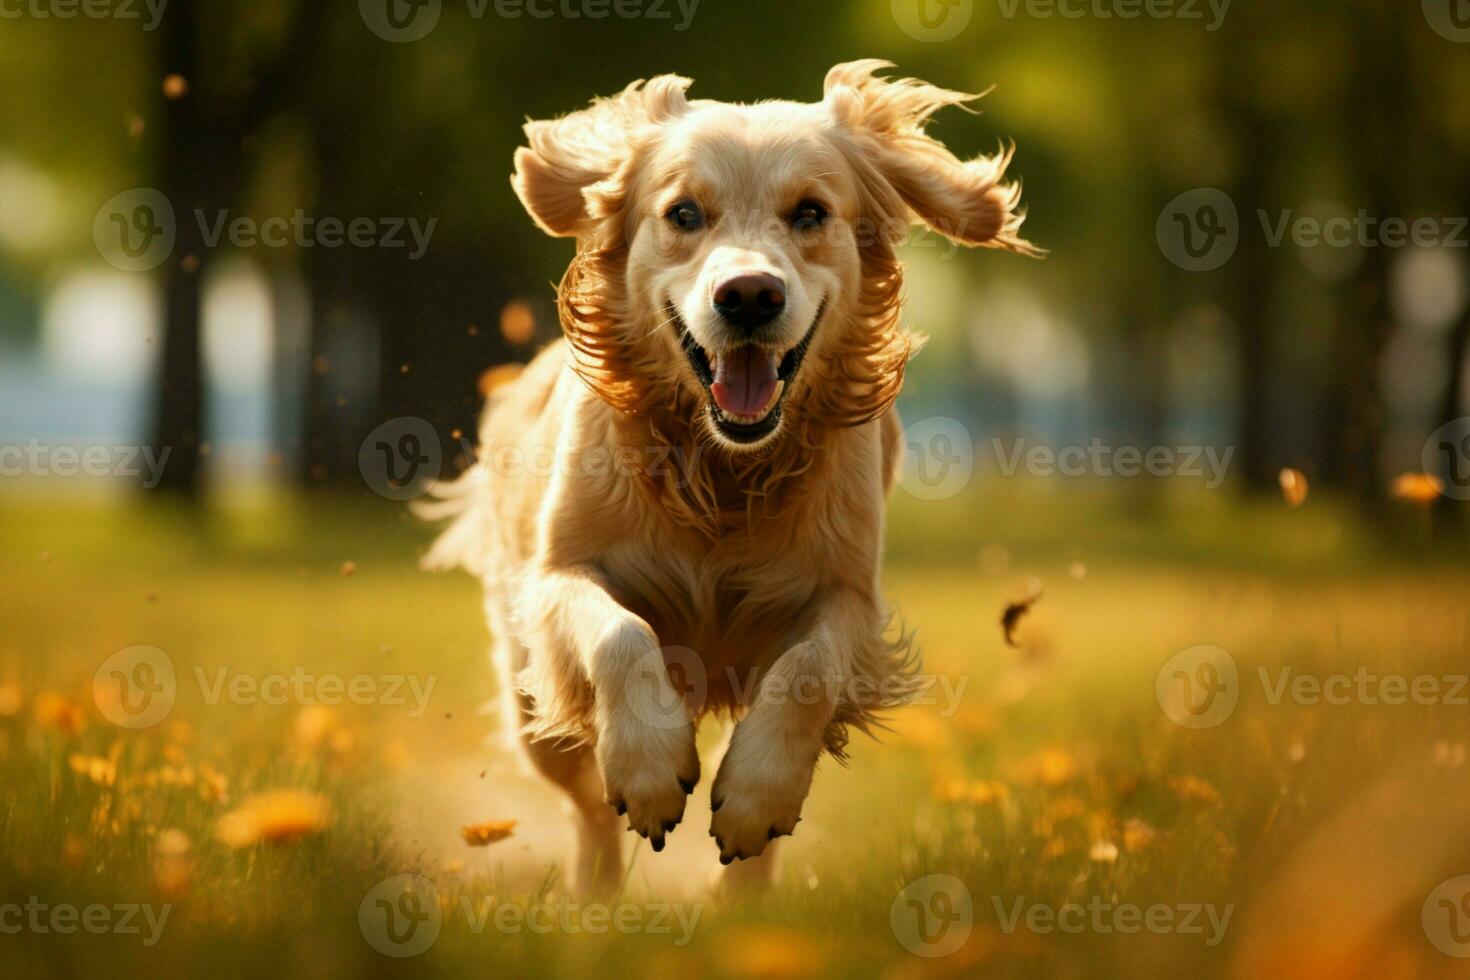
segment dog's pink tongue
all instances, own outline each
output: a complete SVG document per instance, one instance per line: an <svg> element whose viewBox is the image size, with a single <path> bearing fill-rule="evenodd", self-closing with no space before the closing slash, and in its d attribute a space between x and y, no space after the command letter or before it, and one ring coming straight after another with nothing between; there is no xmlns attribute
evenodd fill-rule
<svg viewBox="0 0 1470 980"><path fill-rule="evenodd" d="M719 356L715 379L711 386L711 392L717 405L725 412L743 415L758 415L773 396L778 379L776 359L774 355L754 345L748 345L737 349L726 351Z"/></svg>

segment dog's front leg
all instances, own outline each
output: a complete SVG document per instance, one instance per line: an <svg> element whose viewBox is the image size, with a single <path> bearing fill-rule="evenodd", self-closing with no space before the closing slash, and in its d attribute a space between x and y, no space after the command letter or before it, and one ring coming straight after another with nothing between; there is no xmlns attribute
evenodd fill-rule
<svg viewBox="0 0 1470 980"><path fill-rule="evenodd" d="M876 626L871 604L854 591L840 590L821 599L813 627L802 640L779 657L761 679L747 714L737 725L712 789L712 832L724 863L760 855L771 840L793 833L830 725L849 674L850 652L871 641Z"/></svg>
<svg viewBox="0 0 1470 980"><path fill-rule="evenodd" d="M559 689L571 673L592 689L595 753L608 803L627 815L631 829L650 840L655 851L663 849L665 836L682 820L686 799L700 776L694 726L688 707L670 682L657 636L646 622L618 603L604 588L595 569L585 568L542 574L535 593L539 654L550 658L537 670L550 670L560 677L545 688L549 693Z"/></svg>

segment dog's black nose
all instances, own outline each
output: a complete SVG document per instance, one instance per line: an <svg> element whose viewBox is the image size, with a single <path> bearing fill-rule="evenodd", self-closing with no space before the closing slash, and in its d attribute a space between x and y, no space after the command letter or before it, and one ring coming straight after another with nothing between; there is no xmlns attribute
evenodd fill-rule
<svg viewBox="0 0 1470 980"><path fill-rule="evenodd" d="M753 330L771 321L784 310L786 297L784 282L776 276L768 274L748 274L729 279L715 289L713 303L716 310L725 320L747 331Z"/></svg>

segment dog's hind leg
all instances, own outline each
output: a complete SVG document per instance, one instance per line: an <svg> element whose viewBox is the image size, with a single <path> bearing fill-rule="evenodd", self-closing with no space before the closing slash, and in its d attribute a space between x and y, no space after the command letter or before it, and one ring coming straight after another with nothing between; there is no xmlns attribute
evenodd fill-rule
<svg viewBox="0 0 1470 980"><path fill-rule="evenodd" d="M757 897L769 890L777 880L779 841L771 841L761 855L734 863L720 870L719 889L732 900L747 897Z"/></svg>
<svg viewBox="0 0 1470 980"><path fill-rule="evenodd" d="M570 747L553 740L534 741L524 734L521 738L528 757L539 772L562 789L569 798L569 810L574 819L577 836L576 868L573 887L583 895L608 896L621 884L622 867L620 822L615 810L604 802L602 782L592 749L585 745Z"/></svg>
<svg viewBox="0 0 1470 980"><path fill-rule="evenodd" d="M517 743L536 771L567 794L569 812L573 818L577 837L575 870L572 887L584 895L609 895L620 886L623 871L619 817L604 800L604 791L592 747L548 739L535 740L524 731L531 718L532 704L527 696L516 688L516 675L525 665L529 654L515 637L513 626L493 589L487 590L486 611L495 640L492 655L500 687L501 707L507 744Z"/></svg>

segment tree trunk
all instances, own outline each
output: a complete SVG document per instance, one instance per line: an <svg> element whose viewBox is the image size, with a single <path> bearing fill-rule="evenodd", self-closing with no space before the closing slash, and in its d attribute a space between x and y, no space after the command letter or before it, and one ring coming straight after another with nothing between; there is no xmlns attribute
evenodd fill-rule
<svg viewBox="0 0 1470 980"><path fill-rule="evenodd" d="M200 285L207 259L192 211L207 197L201 184L207 179L211 164L201 123L198 99L195 94L163 99L161 137L158 143L162 193L174 208L177 233L175 249L164 265L164 325L151 440L154 453L167 453L168 463L156 488L193 502L199 498L204 386L200 346ZM183 3L164 20L161 79L176 74L191 82L197 79L197 5Z"/></svg>
<svg viewBox="0 0 1470 980"><path fill-rule="evenodd" d="M1470 393L1467 388L1467 356L1470 356L1470 309L1466 309L1449 338L1447 357L1450 368L1450 377L1436 422L1436 427L1470 413ZM1443 495L1437 502L1435 518L1436 526L1446 538L1459 538L1470 523L1469 503ZM1470 204L1466 208L1460 214L1470 214Z"/></svg>
<svg viewBox="0 0 1470 980"><path fill-rule="evenodd" d="M1359 186L1367 196L1366 208L1380 219L1409 217L1402 211L1407 199L1397 191L1397 182L1406 178L1401 148L1413 144L1413 135L1406 125L1410 103L1409 81L1411 69L1404 18L1411 15L1402 7L1357 6L1362 18L1357 31L1359 68L1353 101L1359 109L1361 138L1357 156L1363 165ZM1349 323L1359 334L1348 342L1343 362L1349 396L1347 417L1349 484L1366 513L1381 516L1386 498L1379 470L1387 414L1379 377L1383 354L1395 328L1390 293L1392 257L1381 242L1366 249L1364 260L1352 282L1350 296L1359 316Z"/></svg>
<svg viewBox="0 0 1470 980"><path fill-rule="evenodd" d="M1245 102L1236 102L1237 132L1244 169L1237 187L1236 200L1240 225L1240 244L1230 268L1236 273L1232 300L1227 301L1237 338L1238 380L1237 460L1244 490L1261 493L1275 486L1279 465L1273 449L1270 395L1272 361L1270 339L1272 308L1273 257L1254 222L1257 209L1268 207L1270 191L1269 171L1274 157L1273 125L1257 107Z"/></svg>

